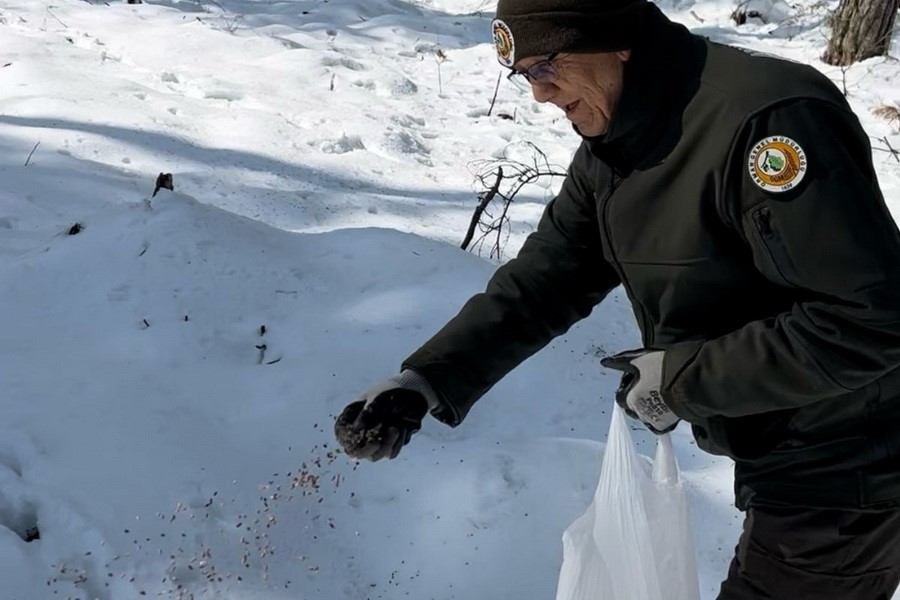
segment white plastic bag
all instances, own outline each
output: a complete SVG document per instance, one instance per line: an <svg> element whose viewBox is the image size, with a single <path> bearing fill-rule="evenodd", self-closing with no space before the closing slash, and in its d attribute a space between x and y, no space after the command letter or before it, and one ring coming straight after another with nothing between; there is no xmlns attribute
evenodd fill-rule
<svg viewBox="0 0 900 600"><path fill-rule="evenodd" d="M624 412L616 404L613 414L598 485L593 501L587 511L572 524L563 535L564 557L555 600L699 600L700 596L687 503L669 435L660 435L653 468L636 453Z"/></svg>

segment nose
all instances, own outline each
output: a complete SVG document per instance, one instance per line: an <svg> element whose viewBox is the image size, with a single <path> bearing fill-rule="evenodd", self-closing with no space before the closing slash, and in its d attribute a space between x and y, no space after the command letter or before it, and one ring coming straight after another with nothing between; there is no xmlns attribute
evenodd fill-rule
<svg viewBox="0 0 900 600"><path fill-rule="evenodd" d="M548 101L553 97L556 87L553 83L547 82L532 81L532 93L536 102L540 103L544 103Z"/></svg>

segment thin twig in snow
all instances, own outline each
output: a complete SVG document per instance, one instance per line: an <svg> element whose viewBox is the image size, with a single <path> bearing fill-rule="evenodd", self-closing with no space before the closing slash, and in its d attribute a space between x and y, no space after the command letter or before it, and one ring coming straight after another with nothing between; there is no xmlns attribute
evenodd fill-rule
<svg viewBox="0 0 900 600"><path fill-rule="evenodd" d="M434 57L437 63L438 70L439 90L439 95L442 96L443 95L442 86L442 75L441 66L444 61L447 57L442 49L438 48L434 53Z"/></svg>
<svg viewBox="0 0 900 600"><path fill-rule="evenodd" d="M487 115L489 117L495 104L496 99L498 94L499 87L503 73L502 70L498 75L498 77L493 96Z"/></svg>
<svg viewBox="0 0 900 600"><path fill-rule="evenodd" d="M32 150L29 154L25 162L24 166L26 166L27 167L32 156L36 150L40 143L40 141L38 141L35 145Z"/></svg>
<svg viewBox="0 0 900 600"><path fill-rule="evenodd" d="M46 10L48 14L49 14L55 19L62 25L67 28L68 28L68 26L52 13L49 7Z"/></svg>
<svg viewBox="0 0 900 600"><path fill-rule="evenodd" d="M900 163L900 152L892 147L887 137L888 136L883 136L882 140L884 141L888 148L888 150L898 163Z"/></svg>

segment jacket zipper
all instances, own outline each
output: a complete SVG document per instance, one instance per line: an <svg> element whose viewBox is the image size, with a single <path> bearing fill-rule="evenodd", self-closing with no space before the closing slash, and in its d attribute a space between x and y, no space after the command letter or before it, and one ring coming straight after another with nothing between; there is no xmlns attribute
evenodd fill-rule
<svg viewBox="0 0 900 600"><path fill-rule="evenodd" d="M770 213L767 207L764 206L753 213L754 220L758 230L765 241L773 241L778 238L772 227Z"/></svg>
<svg viewBox="0 0 900 600"><path fill-rule="evenodd" d="M653 333L643 305L639 301L625 275L624 269L618 261L613 245L609 220L609 207L611 198L624 179L612 168L612 177L608 188L600 203L606 243L612 262L612 266L617 272L628 296L637 310L639 316L644 346L649 347L653 341Z"/></svg>
<svg viewBox="0 0 900 600"><path fill-rule="evenodd" d="M774 267L778 274L787 286L793 285L785 273L790 263L787 253L781 241L780 235L773 225L769 208L764 205L757 209L752 214L752 219L759 235L763 246L768 253Z"/></svg>

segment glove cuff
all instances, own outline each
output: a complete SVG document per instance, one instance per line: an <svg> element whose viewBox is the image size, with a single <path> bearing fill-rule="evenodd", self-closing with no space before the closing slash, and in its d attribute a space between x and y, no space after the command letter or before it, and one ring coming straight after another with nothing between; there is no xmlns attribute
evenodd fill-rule
<svg viewBox="0 0 900 600"><path fill-rule="evenodd" d="M435 391L427 380L418 373L410 369L403 369L401 373L393 378L393 379L398 386L420 393L426 400L428 404L428 409L430 413L434 414L442 410L442 406Z"/></svg>

